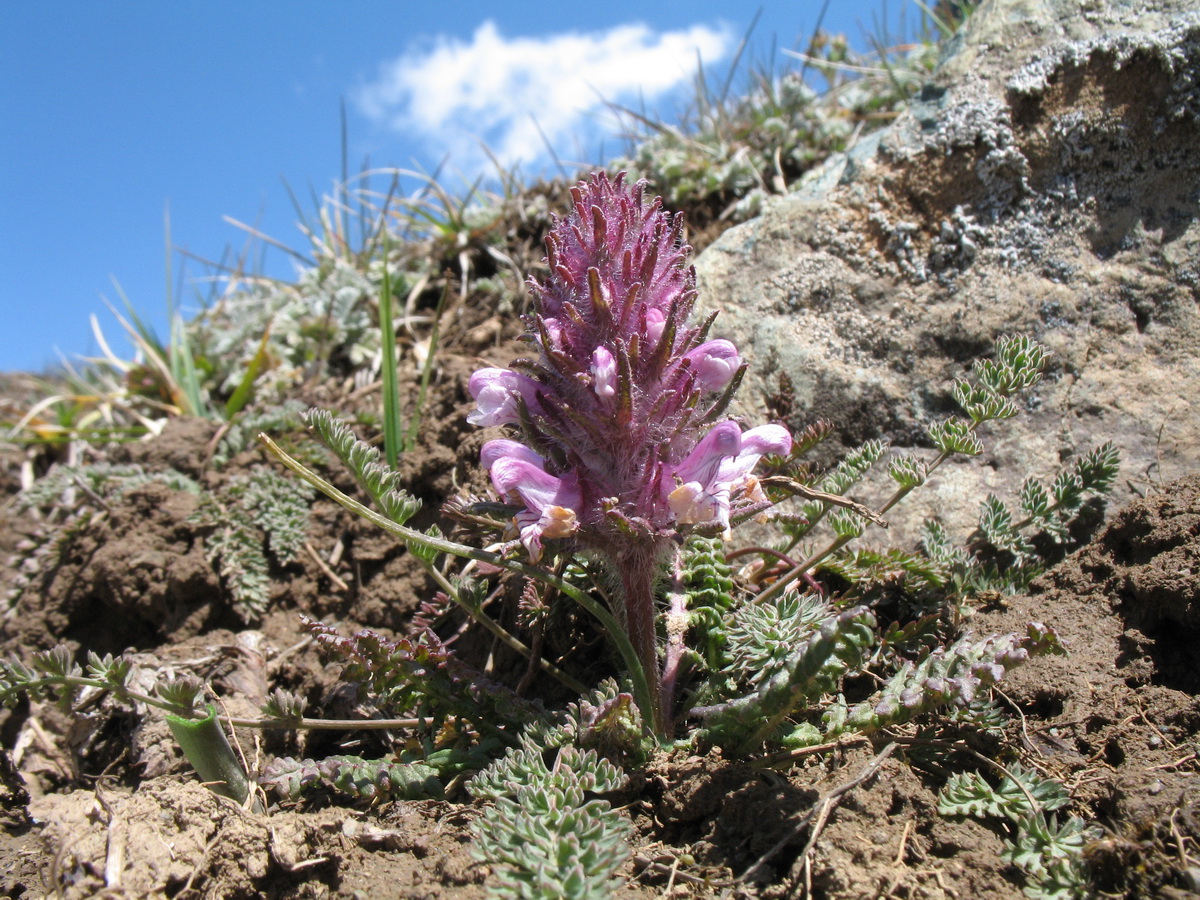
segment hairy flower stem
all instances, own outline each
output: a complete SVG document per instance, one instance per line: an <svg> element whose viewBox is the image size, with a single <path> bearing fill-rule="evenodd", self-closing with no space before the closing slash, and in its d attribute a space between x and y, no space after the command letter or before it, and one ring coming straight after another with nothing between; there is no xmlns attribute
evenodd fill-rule
<svg viewBox="0 0 1200 900"><path fill-rule="evenodd" d="M668 725L658 667L654 597L655 569L658 555L639 546L624 547L614 561L619 573L623 589L627 633L637 654L647 681L650 702L649 719L653 733L665 736Z"/></svg>

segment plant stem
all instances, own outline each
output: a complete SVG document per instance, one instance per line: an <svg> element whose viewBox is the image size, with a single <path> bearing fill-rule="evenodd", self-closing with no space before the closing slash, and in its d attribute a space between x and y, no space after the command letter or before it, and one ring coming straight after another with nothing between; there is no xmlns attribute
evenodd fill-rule
<svg viewBox="0 0 1200 900"><path fill-rule="evenodd" d="M664 707L658 668L654 598L654 590L656 554L648 554L640 547L635 546L620 555L614 560L623 587L625 615L627 631L648 682L648 709L642 709L654 734L665 735L669 725Z"/></svg>
<svg viewBox="0 0 1200 900"><path fill-rule="evenodd" d="M798 564L786 573L781 576L766 589L754 597L751 602L761 604L774 599L782 593L785 587L793 581L803 576L813 567L853 539L848 536L837 536L826 546Z"/></svg>
<svg viewBox="0 0 1200 900"><path fill-rule="evenodd" d="M381 335L382 371L385 455L389 465L395 469L404 443L404 439L400 418L396 353L396 342L393 315L393 297L388 263L389 249L388 233L385 224L383 238L383 276L379 299L379 312Z"/></svg>
<svg viewBox="0 0 1200 900"><path fill-rule="evenodd" d="M168 727L201 781L216 793L230 798L239 803L244 803L249 793L248 777L240 761L233 751L217 717L214 707L209 705L205 716L201 718L186 718L172 714L166 717Z"/></svg>

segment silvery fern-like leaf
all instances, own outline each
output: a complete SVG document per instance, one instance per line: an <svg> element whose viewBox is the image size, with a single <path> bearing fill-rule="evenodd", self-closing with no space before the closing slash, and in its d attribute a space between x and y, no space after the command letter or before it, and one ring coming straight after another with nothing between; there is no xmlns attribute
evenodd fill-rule
<svg viewBox="0 0 1200 900"><path fill-rule="evenodd" d="M903 488L911 488L919 486L924 483L927 477L926 465L911 456L902 456L892 460L889 465L889 476Z"/></svg>
<svg viewBox="0 0 1200 900"><path fill-rule="evenodd" d="M1011 418L1017 414L1017 408L1011 399L998 393L982 383L972 383L962 379L958 379L951 390L955 400L972 421L978 424L990 420Z"/></svg>
<svg viewBox="0 0 1200 900"><path fill-rule="evenodd" d="M993 495L989 494L984 503L979 522L980 530L991 545L1000 551L1013 553L1019 563L1033 553L1033 548L1024 538L1019 530L1014 527L1011 513L1003 503Z"/></svg>
<svg viewBox="0 0 1200 900"><path fill-rule="evenodd" d="M1041 524L1049 515L1051 503L1049 494L1041 482L1033 478L1028 478L1023 482L1020 494L1020 506L1025 515L1031 520L1031 524Z"/></svg>
<svg viewBox="0 0 1200 900"><path fill-rule="evenodd" d="M1098 836L1099 829L1089 828L1081 818L1071 816L1060 824L1056 817L1038 811L1017 822L1016 834L1006 844L1002 857L1022 870L1025 876L1024 893L1033 900L1073 900L1086 895L1087 883L1083 852L1086 840Z"/></svg>
<svg viewBox="0 0 1200 900"><path fill-rule="evenodd" d="M385 516L398 524L403 524L420 510L421 503L403 489L400 475L388 466L377 449L356 438L347 424L326 410L311 409L304 418L316 436L351 470L360 486L378 505Z"/></svg>
<svg viewBox="0 0 1200 900"><path fill-rule="evenodd" d="M612 875L628 856L628 824L603 799L588 799L588 795L609 793L622 787L628 779L620 769L591 749L580 749L569 741L580 735L581 720L569 713L556 729L527 728L519 748L513 748L470 781L471 794L494 802L475 828L475 856L495 867L497 877L490 894L499 897L534 898L570 897L588 900L609 897L615 885Z"/></svg>
<svg viewBox="0 0 1200 900"><path fill-rule="evenodd" d="M942 422L936 423L929 428L929 436L939 450L945 453L959 453L969 456L975 456L982 453L983 447L981 440L976 436L967 423L956 417L952 417Z"/></svg>
<svg viewBox="0 0 1200 900"><path fill-rule="evenodd" d="M531 785L521 788L514 797L502 797L485 812L475 832L474 856L494 866L495 880L489 887L490 896L534 900L608 900L617 885L613 875L629 855L626 839L630 826L603 800L586 800L580 788L549 788Z"/></svg>
<svg viewBox="0 0 1200 900"><path fill-rule="evenodd" d="M1009 774L994 789L979 773L954 773L938 796L938 811L943 815L997 816L1016 822L1040 811L1053 811L1066 805L1070 798L1062 784L1052 779L1045 778L1014 763L1008 767Z"/></svg>

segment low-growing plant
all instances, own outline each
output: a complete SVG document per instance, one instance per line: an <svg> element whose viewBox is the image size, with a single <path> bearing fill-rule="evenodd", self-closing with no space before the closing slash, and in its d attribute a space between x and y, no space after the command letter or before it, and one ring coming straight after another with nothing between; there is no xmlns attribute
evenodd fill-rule
<svg viewBox="0 0 1200 900"><path fill-rule="evenodd" d="M270 597L270 557L281 565L292 561L304 546L310 500L313 492L304 483L282 477L276 470L259 466L228 480L218 490L201 493L198 507L190 520L205 536L205 554L216 568L233 598L233 608L244 621L256 622L266 610Z"/></svg>
<svg viewBox="0 0 1200 900"><path fill-rule="evenodd" d="M952 774L939 796L938 810L944 816L974 816L985 821L1000 820L1006 827L1004 859L1021 870L1025 880L1024 893L1033 900L1070 900L1085 895L1087 885L1083 854L1085 841L1099 837L1099 829L1089 826L1080 818L1071 816L1060 822L1052 813L1070 803L1066 789L1058 782L1022 768L1018 762L1004 769L1004 778L994 787L977 772Z"/></svg>
<svg viewBox="0 0 1200 900"><path fill-rule="evenodd" d="M871 51L857 52L844 34L830 34L819 27L810 35L805 52L783 51L802 65L777 73L773 66L748 64L743 74L750 84L731 96L732 81L742 68L750 34L743 39L727 76L718 84L710 84L703 70L696 72L694 97L672 125L630 108L613 107L630 137L631 150L608 165L609 173L625 171L644 179L674 207L700 208L721 219L740 221L760 213L765 197L793 189L803 176L832 153L848 149L853 142L891 122L931 74L939 56L939 42L954 33L974 5L954 3L954 16L926 12L916 34L898 39L873 37ZM822 88L814 87L814 74L825 82Z"/></svg>

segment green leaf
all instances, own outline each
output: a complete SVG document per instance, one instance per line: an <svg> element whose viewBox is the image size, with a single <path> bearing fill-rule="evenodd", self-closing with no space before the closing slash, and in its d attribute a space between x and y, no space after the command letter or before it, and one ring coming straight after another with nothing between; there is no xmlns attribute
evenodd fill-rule
<svg viewBox="0 0 1200 900"><path fill-rule="evenodd" d="M938 797L939 811L942 815L998 816L1017 822L1033 814L1056 810L1066 805L1070 798L1065 788L1057 781L1044 777L1015 763L1007 768L1012 777L1006 776L995 789L979 773L954 773Z"/></svg>
<svg viewBox="0 0 1200 900"><path fill-rule="evenodd" d="M983 449L981 441L974 433L970 425L957 417L951 417L943 422L934 424L929 430L930 437L936 446L944 453L959 453L970 456L979 455Z"/></svg>
<svg viewBox="0 0 1200 900"><path fill-rule="evenodd" d="M1022 486L1020 494L1020 503L1022 511L1035 523L1039 523L1049 515L1051 503L1049 495L1043 484L1036 479L1030 477L1025 480Z"/></svg>
<svg viewBox="0 0 1200 900"><path fill-rule="evenodd" d="M893 459L889 465L889 476L903 488L912 488L922 485L928 476L925 465L912 456L904 456Z"/></svg>
<svg viewBox="0 0 1200 900"><path fill-rule="evenodd" d="M1014 526L1011 513L1003 503L993 495L989 493L983 505L979 522L979 528L990 544L998 550L1012 553L1020 561L1033 554L1033 548Z"/></svg>
<svg viewBox="0 0 1200 900"><path fill-rule="evenodd" d="M389 249L388 233L385 226L383 233L383 275L379 298L379 316L381 335L382 372L384 428L384 444L388 465L394 468L404 447L404 438L401 421L393 309L393 295L388 263Z"/></svg>
<svg viewBox="0 0 1200 900"><path fill-rule="evenodd" d="M1119 473L1120 457L1119 452L1112 442L1106 443L1090 451L1076 462L1075 471L1081 482L1083 490L1098 493L1107 493Z"/></svg>
<svg viewBox="0 0 1200 900"><path fill-rule="evenodd" d="M966 414L977 424L990 420L1011 418L1017 414L1017 408L1011 400L981 383L973 384L962 379L955 382L952 392L956 401Z"/></svg>

